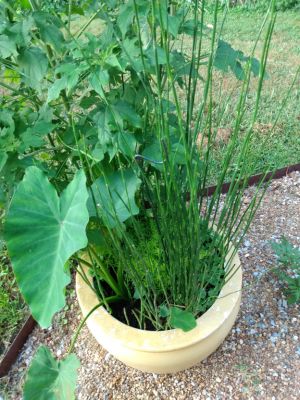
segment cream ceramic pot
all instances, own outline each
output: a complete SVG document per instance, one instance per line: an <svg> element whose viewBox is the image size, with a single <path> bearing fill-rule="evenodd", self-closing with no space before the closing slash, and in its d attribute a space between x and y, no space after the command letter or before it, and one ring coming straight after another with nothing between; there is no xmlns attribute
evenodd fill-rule
<svg viewBox="0 0 300 400"><path fill-rule="evenodd" d="M231 329L236 319L240 305L242 282L242 272L238 255L234 255L228 268L232 268L237 271L233 276L223 287L217 299L210 309L197 319L197 327L187 333L177 329L162 331L149 331L137 329L124 324L112 316L102 307L93 312L87 320L87 326L95 338L104 348L118 359L127 365L142 371L161 374L177 372L192 367L207 357L219 347ZM80 307L84 316L99 303L96 295L78 273L76 279L76 291Z"/></svg>

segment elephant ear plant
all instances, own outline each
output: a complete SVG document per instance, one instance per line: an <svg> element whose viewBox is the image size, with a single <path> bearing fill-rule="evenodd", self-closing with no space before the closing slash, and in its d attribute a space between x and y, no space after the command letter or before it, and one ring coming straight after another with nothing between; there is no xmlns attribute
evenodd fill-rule
<svg viewBox="0 0 300 400"><path fill-rule="evenodd" d="M222 287L236 273L236 266L228 266L251 222L264 192L261 181L250 203L243 207L243 192L254 167L248 151L258 110L271 36L275 20L273 11L267 15L256 43L264 36L260 62L236 49L220 38L223 21L218 22L219 8L217 0L212 14L207 14L205 1L181 2L132 0L99 2L96 9L92 2L82 2L77 7L73 2L53 8L38 1L12 3L2 0L0 4L1 19L0 36L1 86L5 90L1 99L0 124L0 169L5 222L4 231L6 243L20 290L41 328L49 327L55 313L65 306L65 287L71 282L70 270L76 270L88 283L87 274L92 274L93 282L89 284L107 310L125 323L143 329L159 330L177 328L187 331L194 328L197 320L215 301ZM57 362L46 347L39 348L29 370L24 390L24 398L74 398L75 377L79 362L72 352L76 338L88 315L79 327L66 357ZM214 152L217 133L227 115L230 97L217 91L223 72L232 72L240 82L238 99L232 111L231 133L217 176L213 175ZM222 197L222 186L230 174L231 178L228 194ZM214 180L217 190L208 199L206 188ZM249 109L247 101L250 94L256 97L255 108ZM255 80L255 91L250 83L253 76ZM91 23L96 31L88 32Z"/></svg>

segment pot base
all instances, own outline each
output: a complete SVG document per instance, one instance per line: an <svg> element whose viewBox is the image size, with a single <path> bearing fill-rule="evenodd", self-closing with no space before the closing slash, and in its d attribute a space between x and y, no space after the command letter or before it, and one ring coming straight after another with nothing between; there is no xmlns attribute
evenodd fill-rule
<svg viewBox="0 0 300 400"><path fill-rule="evenodd" d="M164 331L146 331L130 327L120 322L112 316L102 307L96 310L87 320L87 326L97 341L109 352L119 360L129 366L144 372L148 372L160 374L173 373L192 367L206 358L218 348L230 331L236 319L240 305L242 282L242 272L238 255L234 255L228 268L236 269L235 274L223 287L215 303L202 316L197 319L197 327L187 333L179 329L175 329ZM99 303L96 295L78 273L76 279L76 291L80 307L84 316Z"/></svg>

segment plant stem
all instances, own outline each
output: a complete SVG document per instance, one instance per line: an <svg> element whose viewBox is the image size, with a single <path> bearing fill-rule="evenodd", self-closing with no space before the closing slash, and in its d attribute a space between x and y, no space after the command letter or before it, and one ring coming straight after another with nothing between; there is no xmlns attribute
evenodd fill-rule
<svg viewBox="0 0 300 400"><path fill-rule="evenodd" d="M84 318L80 323L73 337L69 348L67 354L70 354L73 350L77 339L79 335L82 328L88 319L94 311L96 311L99 307L103 306L103 302L100 302L100 303L93 307ZM119 301L122 298L119 296L113 296L106 298L106 302L109 304L110 303Z"/></svg>

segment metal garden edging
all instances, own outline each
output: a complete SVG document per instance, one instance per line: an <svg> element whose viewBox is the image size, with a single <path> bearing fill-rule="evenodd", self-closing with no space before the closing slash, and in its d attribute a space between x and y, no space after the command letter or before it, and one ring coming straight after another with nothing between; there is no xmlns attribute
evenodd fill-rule
<svg viewBox="0 0 300 400"><path fill-rule="evenodd" d="M6 375L17 358L30 333L32 332L36 324L36 321L30 315L20 330L10 346L7 351L4 355L0 364L0 378Z"/></svg>

